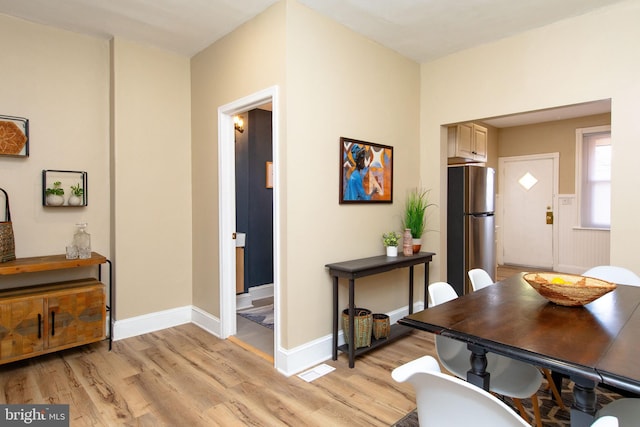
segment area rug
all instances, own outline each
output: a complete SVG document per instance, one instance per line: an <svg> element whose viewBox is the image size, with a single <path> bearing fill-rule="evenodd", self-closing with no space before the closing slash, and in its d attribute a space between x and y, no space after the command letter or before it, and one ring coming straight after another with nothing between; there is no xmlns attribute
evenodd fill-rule
<svg viewBox="0 0 640 427"><path fill-rule="evenodd" d="M565 409L558 407L550 391L546 391L546 380L538 393L538 397L540 408L542 425L546 427L570 427L570 409L573 399L572 392L574 383L565 381L563 388L561 393ZM598 409L622 396L616 393L603 388L596 388L597 404ZM414 410L397 422L392 425L394 427L415 427L419 426L417 412ZM534 417L530 399L524 399L522 402L529 417L532 424ZM518 412L510 398L503 398L504 402L513 408L516 413Z"/></svg>
<svg viewBox="0 0 640 427"><path fill-rule="evenodd" d="M274 328L274 304L269 304L267 305L261 306L240 310L236 313L239 315L247 319L257 323L261 325L270 329Z"/></svg>

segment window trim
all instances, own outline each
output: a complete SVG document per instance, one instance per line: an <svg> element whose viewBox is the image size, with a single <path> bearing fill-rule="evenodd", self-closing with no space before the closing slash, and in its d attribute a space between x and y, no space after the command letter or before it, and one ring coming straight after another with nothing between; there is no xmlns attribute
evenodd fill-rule
<svg viewBox="0 0 640 427"><path fill-rule="evenodd" d="M577 206L577 228L584 229L610 230L610 226L601 228L585 227L582 226L582 213L581 202L582 194L583 158L583 147L584 145L583 140L585 135L604 132L611 132L611 125L598 126L581 128L576 128L575 172L575 190Z"/></svg>

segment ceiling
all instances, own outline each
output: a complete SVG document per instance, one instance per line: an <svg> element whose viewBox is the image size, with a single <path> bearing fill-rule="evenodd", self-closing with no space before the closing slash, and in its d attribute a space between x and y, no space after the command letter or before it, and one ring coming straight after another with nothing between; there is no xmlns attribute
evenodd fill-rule
<svg viewBox="0 0 640 427"><path fill-rule="evenodd" d="M366 0L297 0L303 4L363 35L419 63L423 63L452 53L575 16L626 0ZM108 39L114 36L189 56L194 55L273 5L277 0L26 0L0 0L0 13L30 21L76 32Z"/></svg>
<svg viewBox="0 0 640 427"><path fill-rule="evenodd" d="M372 0L297 0L301 3L361 34L420 63L574 16L625 0ZM274 4L277 0L27 0L0 0L0 13L80 33L107 38L115 36L192 56Z"/></svg>
<svg viewBox="0 0 640 427"><path fill-rule="evenodd" d="M17 17L30 21L76 32L109 39L115 36L131 41L153 46L188 56L194 55L262 12L279 0L0 0L0 13Z"/></svg>
<svg viewBox="0 0 640 427"><path fill-rule="evenodd" d="M622 0L431 0L297 0L353 30L418 62L423 63L462 50L501 39L525 31L588 12Z"/></svg>
<svg viewBox="0 0 640 427"><path fill-rule="evenodd" d="M478 120L497 128L502 128L554 121L563 120L611 112L611 99L607 99L585 103L564 106L514 114L497 117Z"/></svg>

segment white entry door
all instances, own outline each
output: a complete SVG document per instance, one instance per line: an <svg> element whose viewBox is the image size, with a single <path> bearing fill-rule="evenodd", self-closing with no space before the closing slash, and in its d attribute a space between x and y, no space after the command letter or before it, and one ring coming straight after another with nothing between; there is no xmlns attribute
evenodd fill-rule
<svg viewBox="0 0 640 427"><path fill-rule="evenodd" d="M499 190L503 202L502 207L502 237L503 263L524 266L553 269L554 264L553 229L554 225L548 223L554 211L554 197L557 191L558 152L540 155L499 158Z"/></svg>

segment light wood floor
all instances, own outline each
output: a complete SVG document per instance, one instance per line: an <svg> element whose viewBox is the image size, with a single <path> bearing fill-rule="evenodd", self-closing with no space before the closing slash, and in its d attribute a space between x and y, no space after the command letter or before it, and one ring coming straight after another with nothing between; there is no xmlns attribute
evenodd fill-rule
<svg viewBox="0 0 640 427"><path fill-rule="evenodd" d="M236 316L237 328L235 338L240 345L244 345L273 363L274 347L274 331L268 328L238 315ZM253 301L253 306L256 307L269 304L273 304L273 297L269 297Z"/></svg>
<svg viewBox="0 0 640 427"><path fill-rule="evenodd" d="M497 269L497 274L496 281L500 281L505 279L515 274L526 272L532 272L547 271L547 270L528 267L524 267L511 265L499 265Z"/></svg>
<svg viewBox="0 0 640 427"><path fill-rule="evenodd" d="M273 364L230 340L220 340L191 323L157 332L114 342L112 351L108 351L108 344L104 342L0 366L0 404L70 404L71 426L275 426L286 425L303 426L389 426L415 408L415 395L409 384L396 384L389 375L395 367L426 354L436 355L432 334L419 331L357 359L355 369L349 369L345 355L341 353L337 361L328 361L336 370L310 383L295 376L287 378L273 369ZM499 267L498 280L523 270L517 267Z"/></svg>
<svg viewBox="0 0 640 427"><path fill-rule="evenodd" d="M295 376L287 378L276 371L271 363L228 340L220 340L191 323L157 332L114 342L110 353L105 342L0 366L0 403L70 404L71 426L231 426L249 425L260 426L390 426L416 407L414 392L408 384L397 384L389 377L393 368L425 354L435 354L432 334L416 331L409 336L358 358L354 369L349 369L345 355L341 354L337 361L328 361L336 370L310 383Z"/></svg>

